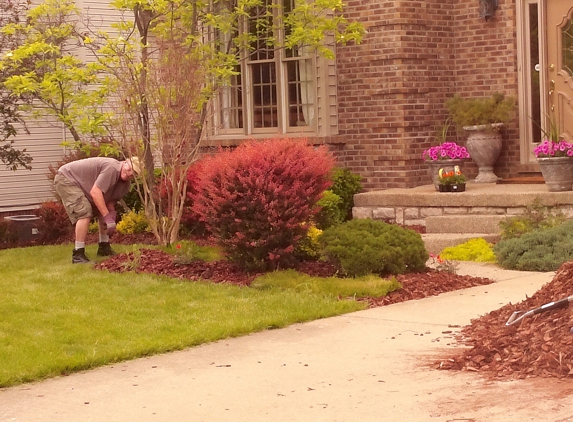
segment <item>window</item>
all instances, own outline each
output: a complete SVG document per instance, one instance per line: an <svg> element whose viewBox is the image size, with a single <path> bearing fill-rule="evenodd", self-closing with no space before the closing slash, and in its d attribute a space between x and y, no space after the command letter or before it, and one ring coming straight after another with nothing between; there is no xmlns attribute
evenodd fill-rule
<svg viewBox="0 0 573 422"><path fill-rule="evenodd" d="M317 92L317 64L319 60L314 52L301 46L290 49L275 47L271 42L276 39L280 43L284 38L286 29L276 29L282 13L289 13L294 6L294 0L280 0L278 7L268 7L273 0L266 0L266 4L253 10L250 17L242 26L243 30L253 36L250 50L244 54L236 68L237 75L232 77L230 83L220 91L214 115L214 125L215 135L238 135L316 132L318 111Z"/></svg>

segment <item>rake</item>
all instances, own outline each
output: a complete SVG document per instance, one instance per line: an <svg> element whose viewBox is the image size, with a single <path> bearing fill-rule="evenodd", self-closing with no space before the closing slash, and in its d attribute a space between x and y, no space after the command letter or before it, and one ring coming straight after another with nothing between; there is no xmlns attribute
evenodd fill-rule
<svg viewBox="0 0 573 422"><path fill-rule="evenodd" d="M573 302L573 295L569 296L569 297L556 301L545 304L539 307L525 312L521 311L516 311L512 314L508 320L505 325L508 326L518 322L519 321L528 316L530 316L551 310L567 308L570 302Z"/></svg>

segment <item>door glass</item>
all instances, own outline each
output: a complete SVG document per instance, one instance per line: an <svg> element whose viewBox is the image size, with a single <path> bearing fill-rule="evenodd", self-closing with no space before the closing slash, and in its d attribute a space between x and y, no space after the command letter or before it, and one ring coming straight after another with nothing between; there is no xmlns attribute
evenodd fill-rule
<svg viewBox="0 0 573 422"><path fill-rule="evenodd" d="M569 20L567 25L562 29L562 56L563 70L568 72L570 76L573 76L573 27L572 22L573 21Z"/></svg>
<svg viewBox="0 0 573 422"><path fill-rule="evenodd" d="M530 58L529 62L530 72L530 90L531 94L530 115L530 120L532 140L535 144L541 142L541 127L542 123L541 118L540 78L539 32L538 17L539 10L537 3L531 3L529 7L529 52Z"/></svg>

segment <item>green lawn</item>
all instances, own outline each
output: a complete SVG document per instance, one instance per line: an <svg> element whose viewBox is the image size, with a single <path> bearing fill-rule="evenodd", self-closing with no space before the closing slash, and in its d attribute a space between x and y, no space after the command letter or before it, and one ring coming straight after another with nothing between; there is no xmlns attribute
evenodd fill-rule
<svg viewBox="0 0 573 422"><path fill-rule="evenodd" d="M0 250L0 386L9 386L95 367L123 360L180 349L225 338L346 313L365 308L363 304L352 300L338 300L336 296L312 289L291 288L273 287L268 275L262 288L249 288L217 284L180 281L164 277L131 273L118 274L95 270L92 265L71 265L71 244ZM118 252L134 250L133 246L113 245ZM95 257L97 245L87 247L88 256ZM299 283L310 282L306 278Z"/></svg>

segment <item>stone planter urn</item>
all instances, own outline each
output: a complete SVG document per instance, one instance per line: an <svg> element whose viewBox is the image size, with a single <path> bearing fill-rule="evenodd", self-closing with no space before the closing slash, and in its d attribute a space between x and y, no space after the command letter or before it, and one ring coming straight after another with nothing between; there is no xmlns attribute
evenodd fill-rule
<svg viewBox="0 0 573 422"><path fill-rule="evenodd" d="M461 159L443 159L439 160L434 160L426 161L431 173L432 181L435 187L436 191L440 191L439 174L439 169L443 168L445 172L449 172L453 171L456 165L461 168L465 160Z"/></svg>
<svg viewBox="0 0 573 422"><path fill-rule="evenodd" d="M504 124L502 122L490 125L466 126L462 128L468 132L466 147L472 158L478 166L478 174L474 180L475 183L496 183L500 178L494 173L493 169L496 162L499 157L502 147L502 139L498 129Z"/></svg>
<svg viewBox="0 0 573 422"><path fill-rule="evenodd" d="M543 158L539 157L537 158L546 186L550 192L569 191L573 190L573 157L549 157Z"/></svg>

